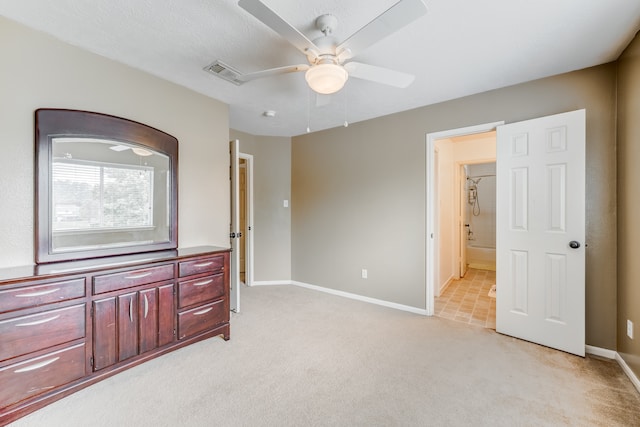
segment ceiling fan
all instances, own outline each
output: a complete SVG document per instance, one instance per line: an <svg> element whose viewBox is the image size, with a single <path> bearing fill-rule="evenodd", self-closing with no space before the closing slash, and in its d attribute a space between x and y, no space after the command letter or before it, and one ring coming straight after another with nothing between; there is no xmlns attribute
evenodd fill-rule
<svg viewBox="0 0 640 427"><path fill-rule="evenodd" d="M324 35L312 41L259 0L239 0L238 5L269 27L293 45L306 56L308 64L290 65L246 74L242 74L218 61L204 69L239 84L260 78L287 73L305 71L305 78L311 89L320 94L329 94L340 91L349 77L353 77L402 88L409 86L414 81L414 76L403 72L349 60L368 47L399 30L425 14L428 9L422 0L401 0L339 44L332 35L338 20L332 15L327 14L319 16L314 23Z"/></svg>

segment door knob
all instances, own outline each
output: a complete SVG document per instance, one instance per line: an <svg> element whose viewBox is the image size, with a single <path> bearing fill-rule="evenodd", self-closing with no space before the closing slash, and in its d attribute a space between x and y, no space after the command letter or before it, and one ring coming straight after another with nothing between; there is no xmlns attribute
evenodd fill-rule
<svg viewBox="0 0 640 427"><path fill-rule="evenodd" d="M569 241L569 247L573 249L576 249L580 247L581 246L579 242L575 241L571 241L570 243Z"/></svg>

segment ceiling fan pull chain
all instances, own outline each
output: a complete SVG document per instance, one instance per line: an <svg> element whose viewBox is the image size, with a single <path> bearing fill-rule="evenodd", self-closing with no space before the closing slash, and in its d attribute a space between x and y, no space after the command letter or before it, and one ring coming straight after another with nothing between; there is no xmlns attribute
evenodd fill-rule
<svg viewBox="0 0 640 427"><path fill-rule="evenodd" d="M311 132L310 127L310 93L311 89L309 88L307 88L307 125L306 132L309 133Z"/></svg>

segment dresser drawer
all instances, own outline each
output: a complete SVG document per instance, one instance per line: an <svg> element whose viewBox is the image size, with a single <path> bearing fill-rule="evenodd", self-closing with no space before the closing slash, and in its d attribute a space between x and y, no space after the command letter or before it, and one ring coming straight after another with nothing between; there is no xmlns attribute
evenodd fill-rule
<svg viewBox="0 0 640 427"><path fill-rule="evenodd" d="M178 314L178 338L182 339L186 337L192 336L211 328L226 320L224 298L213 303L207 304L197 308L182 312Z"/></svg>
<svg viewBox="0 0 640 427"><path fill-rule="evenodd" d="M212 276L206 276L201 278L183 281L179 282L179 287L178 308L183 308L217 298L224 295L225 290L224 287L224 273Z"/></svg>
<svg viewBox="0 0 640 427"><path fill-rule="evenodd" d="M23 287L19 288L0 291L0 312L4 312L68 300L85 296L85 278L71 280Z"/></svg>
<svg viewBox="0 0 640 427"><path fill-rule="evenodd" d="M107 292L160 281L173 279L174 275L174 266L172 264L158 266L131 270L117 273L95 276L93 279L93 290L94 294L99 294Z"/></svg>
<svg viewBox="0 0 640 427"><path fill-rule="evenodd" d="M225 259L223 254L191 261L179 262L179 273L180 277L205 273L210 273L222 271L224 270L224 263Z"/></svg>
<svg viewBox="0 0 640 427"><path fill-rule="evenodd" d="M4 360L74 340L85 336L85 303L68 307L25 316L11 318L0 322L0 360Z"/></svg>
<svg viewBox="0 0 640 427"><path fill-rule="evenodd" d="M22 362L0 368L0 408L53 389L85 376L85 344L80 344L75 346Z"/></svg>

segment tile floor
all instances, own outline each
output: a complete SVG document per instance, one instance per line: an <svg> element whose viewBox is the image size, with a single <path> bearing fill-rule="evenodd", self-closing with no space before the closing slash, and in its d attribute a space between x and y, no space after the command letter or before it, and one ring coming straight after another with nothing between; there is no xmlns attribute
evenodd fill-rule
<svg viewBox="0 0 640 427"><path fill-rule="evenodd" d="M435 312L437 316L487 328L495 329L496 299L488 296L491 287L496 284L496 275L494 271L475 269L468 269L466 275L461 279L452 281L439 298L435 297Z"/></svg>

